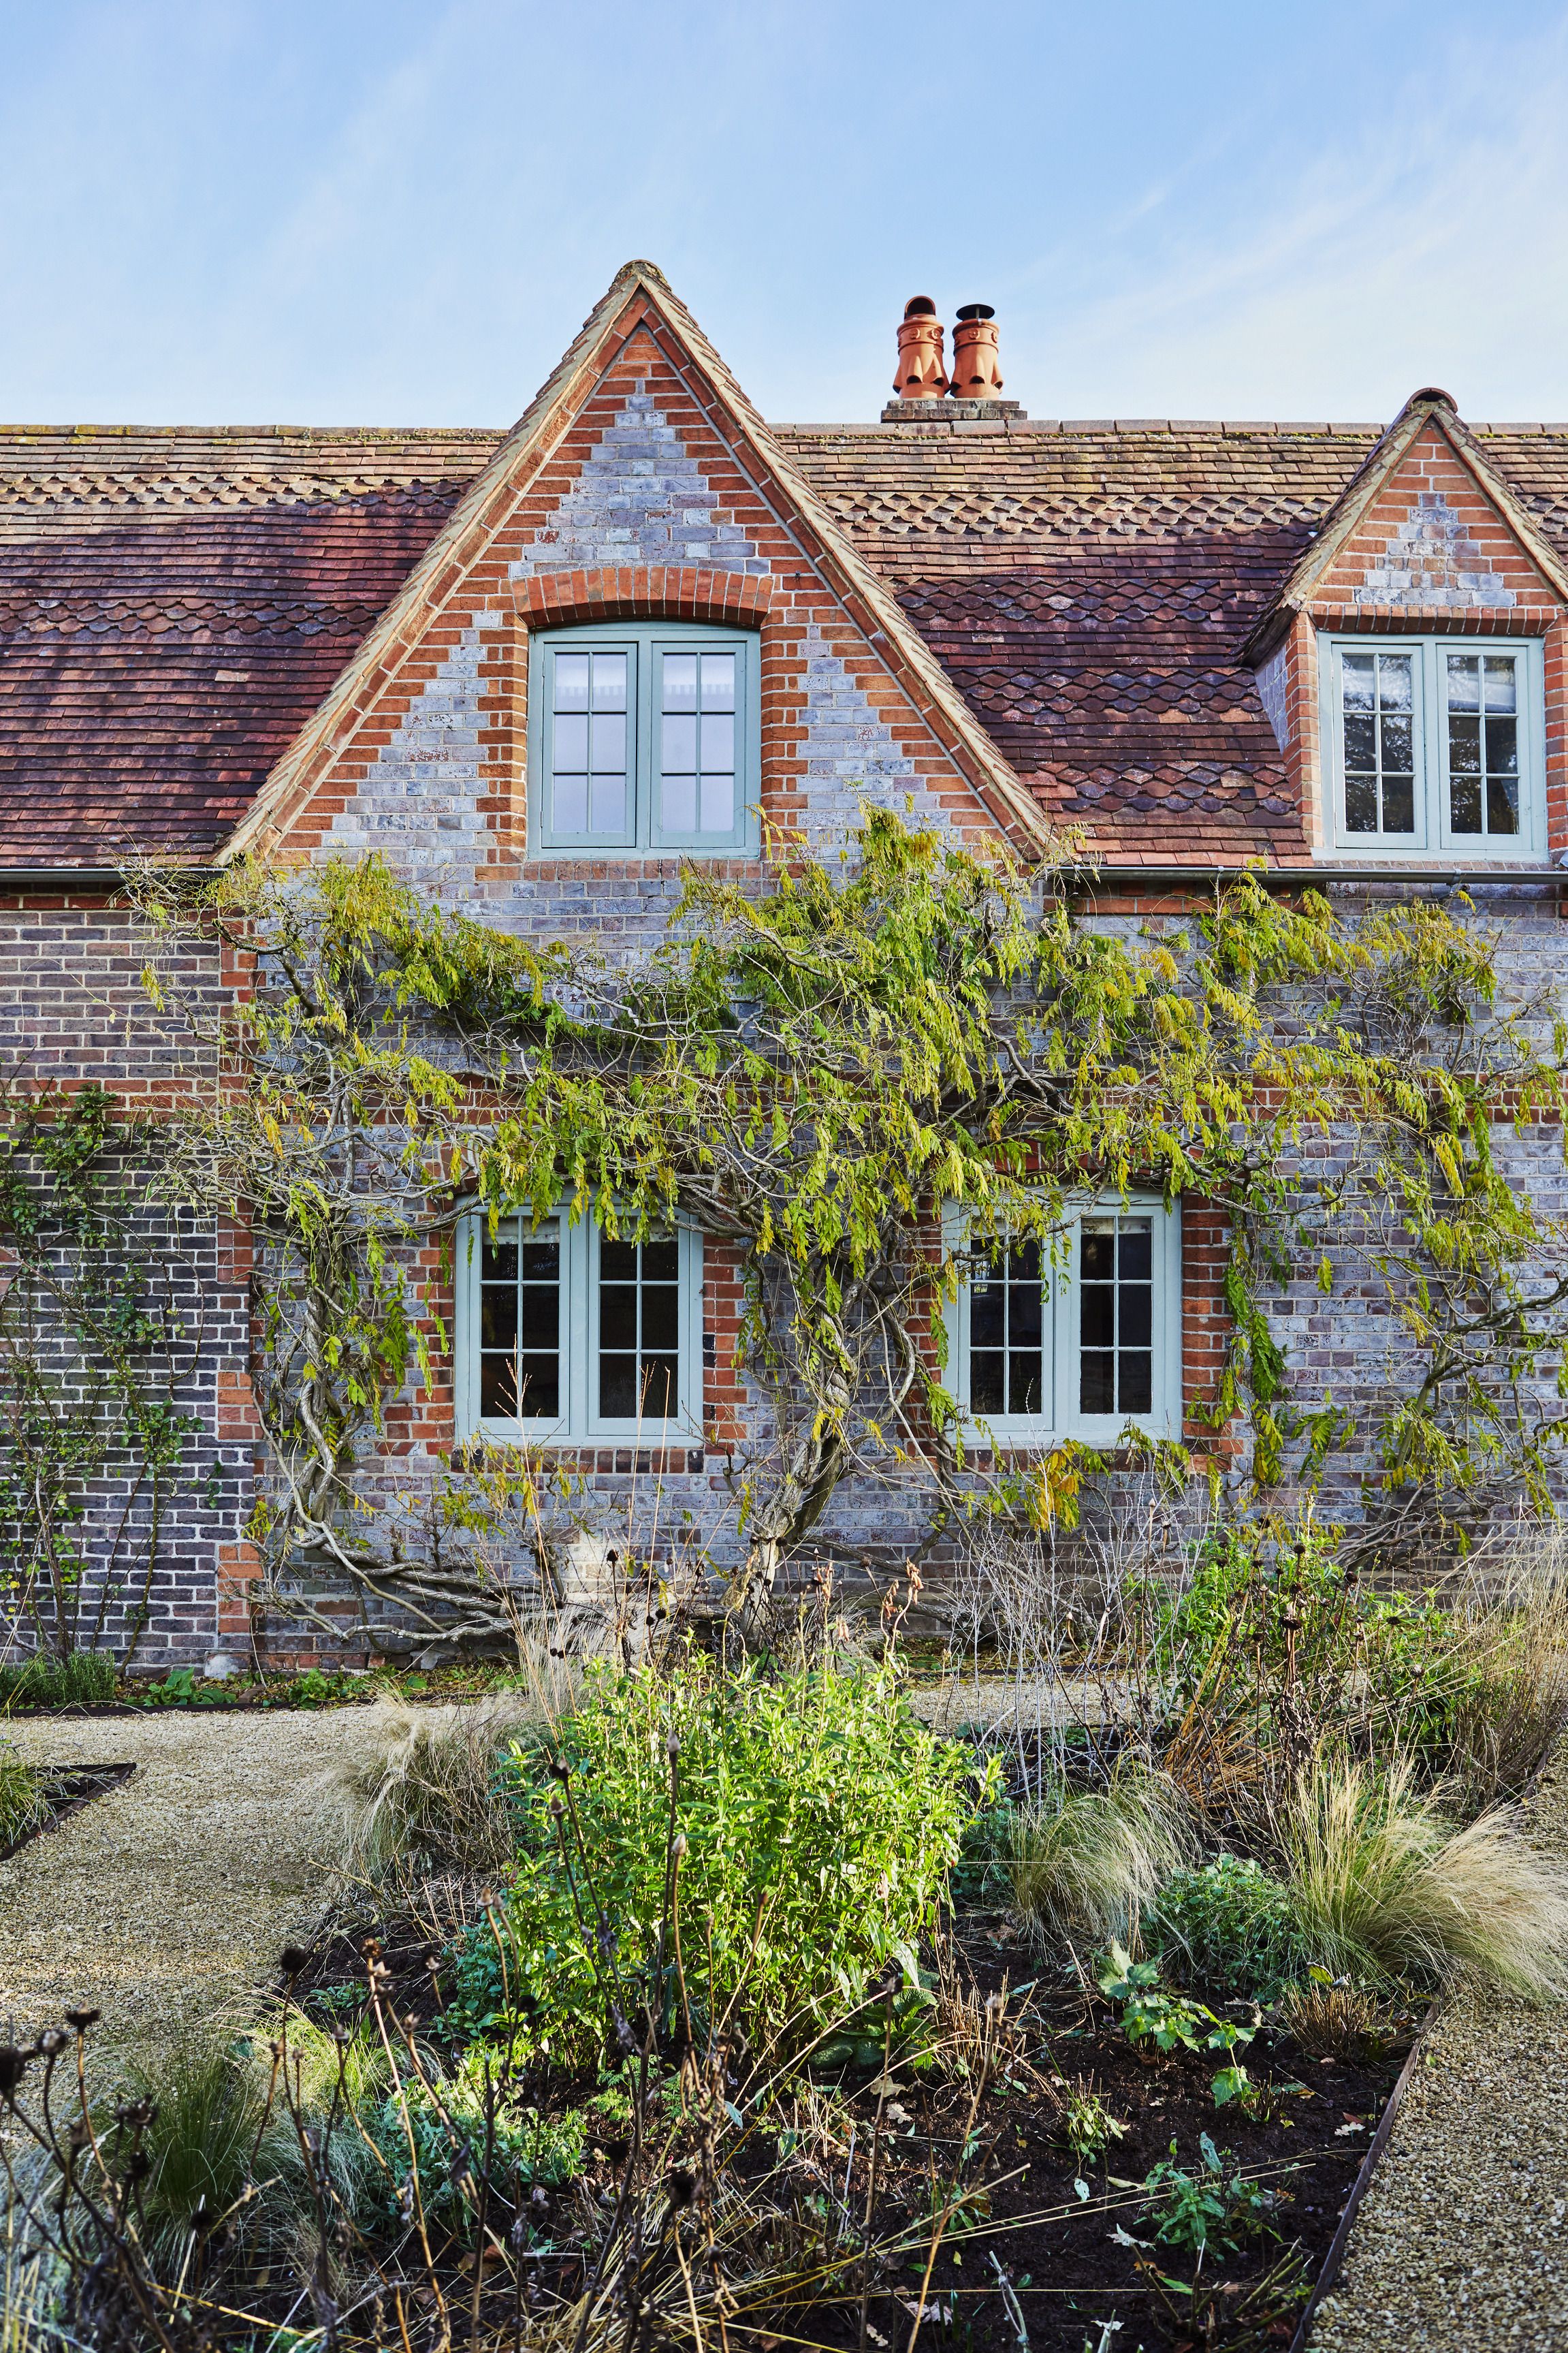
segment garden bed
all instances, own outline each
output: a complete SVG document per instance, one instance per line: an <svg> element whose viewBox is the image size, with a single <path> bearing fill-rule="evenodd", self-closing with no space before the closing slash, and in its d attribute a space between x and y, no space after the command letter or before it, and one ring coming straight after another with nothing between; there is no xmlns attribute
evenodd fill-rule
<svg viewBox="0 0 1568 2353"><path fill-rule="evenodd" d="M37 1838L52 1831L92 1801L124 1785L138 1769L133 1762L119 1762L98 1765L33 1767L43 1810L22 1832L0 1847L0 1862L5 1861Z"/></svg>

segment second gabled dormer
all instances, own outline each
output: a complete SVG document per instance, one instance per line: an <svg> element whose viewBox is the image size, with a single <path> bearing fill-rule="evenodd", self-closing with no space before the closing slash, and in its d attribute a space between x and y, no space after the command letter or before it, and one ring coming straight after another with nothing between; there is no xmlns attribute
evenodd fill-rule
<svg viewBox="0 0 1568 2353"><path fill-rule="evenodd" d="M1542 866L1566 838L1561 716L1568 574L1524 506L1486 456L1485 438L1464 427L1447 394L1429 387L1413 396L1345 490L1247 643L1262 700L1299 789L1304 827L1315 857L1326 863L1456 868Z"/></svg>

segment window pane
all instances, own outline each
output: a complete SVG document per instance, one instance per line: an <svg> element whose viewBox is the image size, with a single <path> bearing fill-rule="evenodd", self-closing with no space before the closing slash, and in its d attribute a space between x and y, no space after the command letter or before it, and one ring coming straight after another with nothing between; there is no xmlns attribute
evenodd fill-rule
<svg viewBox="0 0 1568 2353"><path fill-rule="evenodd" d="M509 1348L516 1343L519 1297L515 1286L485 1284L482 1293L481 1320L481 1348Z"/></svg>
<svg viewBox="0 0 1568 2353"><path fill-rule="evenodd" d="M597 834L618 834L626 830L626 785L624 777L596 776L591 780L590 821L586 830Z"/></svg>
<svg viewBox="0 0 1568 2353"><path fill-rule="evenodd" d="M734 827L734 783L732 777L705 776L701 781L701 830L710 833L731 833Z"/></svg>
<svg viewBox="0 0 1568 2353"><path fill-rule="evenodd" d="M972 1289L970 1314L971 1347L1000 1347L1005 1344L1005 1291L1000 1282L976 1282Z"/></svg>
<svg viewBox="0 0 1568 2353"><path fill-rule="evenodd" d="M1485 698L1487 711L1511 713L1517 710L1516 689L1517 663L1513 658L1487 657L1485 663Z"/></svg>
<svg viewBox="0 0 1568 2353"><path fill-rule="evenodd" d="M664 830L671 834L689 834L697 831L698 779L694 776L667 776L663 780L660 799L661 823Z"/></svg>
<svg viewBox="0 0 1568 2353"><path fill-rule="evenodd" d="M531 1283L523 1285L521 1296L521 1338L525 1346L534 1350L557 1347L559 1336L559 1286L554 1283Z"/></svg>
<svg viewBox="0 0 1568 2353"><path fill-rule="evenodd" d="M697 706L697 681L698 658L694 655L666 654L663 660L663 708L666 712L695 712Z"/></svg>
<svg viewBox="0 0 1568 2353"><path fill-rule="evenodd" d="M639 1410L647 1418L668 1419L677 1413L679 1383L677 1360L673 1356L662 1354L643 1358L639 1382Z"/></svg>
<svg viewBox="0 0 1568 2353"><path fill-rule="evenodd" d="M1450 712L1477 712L1479 707L1479 662L1478 657L1449 655L1447 659L1447 697Z"/></svg>
<svg viewBox="0 0 1568 2353"><path fill-rule="evenodd" d="M622 1285L602 1284L600 1297L600 1344L605 1350L635 1349L637 1343L637 1292L635 1284Z"/></svg>
<svg viewBox="0 0 1568 2353"><path fill-rule="evenodd" d="M1006 1410L1004 1377L1005 1358L1000 1352L972 1350L970 1388L972 1412L980 1417L1002 1414Z"/></svg>
<svg viewBox="0 0 1568 2353"><path fill-rule="evenodd" d="M1115 1271L1115 1229L1112 1224L1084 1226L1082 1232L1080 1274L1085 1282L1112 1279Z"/></svg>
<svg viewBox="0 0 1568 2353"><path fill-rule="evenodd" d="M695 716L681 717L666 713L661 729L662 768L665 775L691 773L697 768L697 721Z"/></svg>
<svg viewBox="0 0 1568 2353"><path fill-rule="evenodd" d="M1118 1272L1122 1282L1148 1282L1152 1277L1152 1221L1147 1219L1129 1219L1121 1224L1119 1237Z"/></svg>
<svg viewBox="0 0 1568 2353"><path fill-rule="evenodd" d="M590 659L586 653L557 653L554 662L554 708L557 713L568 712L587 712L589 700L589 679Z"/></svg>
<svg viewBox="0 0 1568 2353"><path fill-rule="evenodd" d="M1412 682L1413 662L1411 656L1379 655L1378 659L1378 699L1384 712L1408 712L1412 706Z"/></svg>
<svg viewBox="0 0 1568 2353"><path fill-rule="evenodd" d="M594 718L592 731L592 767L598 774L617 774L624 776L626 765L626 721L624 713L596 713Z"/></svg>
<svg viewBox="0 0 1568 2353"><path fill-rule="evenodd" d="M1345 712L1373 710L1374 702L1374 658L1369 655L1343 654L1341 664L1342 706Z"/></svg>
<svg viewBox="0 0 1568 2353"><path fill-rule="evenodd" d="M1006 1410L1013 1414L1038 1415L1041 1409L1042 1367L1040 1354L1037 1349L1029 1352L1015 1351L1009 1354L1009 1398Z"/></svg>
<svg viewBox="0 0 1568 2353"><path fill-rule="evenodd" d="M1146 1352L1123 1352L1119 1358L1119 1392L1117 1410L1123 1415L1146 1414L1152 1410L1152 1356Z"/></svg>
<svg viewBox="0 0 1568 2353"><path fill-rule="evenodd" d="M1382 764L1385 771L1406 773L1413 771L1414 756L1412 721L1406 717L1385 717L1383 723L1381 749Z"/></svg>
<svg viewBox="0 0 1568 2353"><path fill-rule="evenodd" d="M1374 833L1377 829L1377 799L1375 780L1371 777L1351 776L1345 778L1346 829L1355 833Z"/></svg>
<svg viewBox="0 0 1568 2353"><path fill-rule="evenodd" d="M1514 778L1493 776L1487 780L1487 830L1489 835L1517 835L1519 831L1518 781Z"/></svg>
<svg viewBox="0 0 1568 2353"><path fill-rule="evenodd" d="M1110 1352L1098 1353L1084 1351L1081 1360L1079 1410L1085 1414L1108 1414L1115 1411L1115 1356Z"/></svg>
<svg viewBox="0 0 1568 2353"><path fill-rule="evenodd" d="M1029 1283L1010 1283L1008 1291L1009 1344L1016 1348L1029 1345L1038 1351L1042 1335L1043 1296L1037 1278Z"/></svg>
<svg viewBox="0 0 1568 2353"><path fill-rule="evenodd" d="M517 1414L516 1365L514 1356L509 1353L503 1355L483 1354L480 1360L480 1412L482 1417L491 1419L514 1419Z"/></svg>
<svg viewBox="0 0 1568 2353"><path fill-rule="evenodd" d="M1148 1283L1124 1284L1120 1293L1118 1341L1121 1349L1149 1348L1152 1339L1152 1288Z"/></svg>
<svg viewBox="0 0 1568 2353"><path fill-rule="evenodd" d="M679 1293L675 1285L647 1284L642 1293L642 1313L641 1345L644 1350L674 1350L679 1345Z"/></svg>
<svg viewBox="0 0 1568 2353"><path fill-rule="evenodd" d="M704 712L732 712L735 706L735 684L736 659L733 654L714 654L702 657L701 701Z"/></svg>
<svg viewBox="0 0 1568 2353"><path fill-rule="evenodd" d="M533 1238L523 1242L521 1271L523 1281L534 1282L559 1282L561 1256L559 1240Z"/></svg>
<svg viewBox="0 0 1568 2353"><path fill-rule="evenodd" d="M1479 715L1468 716L1451 711L1448 725L1450 771L1457 775L1472 775L1479 773L1481 765L1480 737L1481 722Z"/></svg>
<svg viewBox="0 0 1568 2353"><path fill-rule="evenodd" d="M588 830L588 779L582 777L555 778L552 789L552 818L554 830L562 834L584 833Z"/></svg>
<svg viewBox="0 0 1568 2353"><path fill-rule="evenodd" d="M704 771L729 773L734 769L734 720L731 714L704 714L701 723L701 765Z"/></svg>
<svg viewBox="0 0 1568 2353"><path fill-rule="evenodd" d="M1482 798L1479 776L1458 774L1450 777L1450 829L1457 834L1480 834L1482 830L1481 813Z"/></svg>
<svg viewBox="0 0 1568 2353"><path fill-rule="evenodd" d="M1384 781L1384 830L1386 834L1411 835L1415 832L1414 780L1412 776L1385 776Z"/></svg>
<svg viewBox="0 0 1568 2353"><path fill-rule="evenodd" d="M559 1357L553 1354L525 1353L519 1358L520 1386L517 1411L521 1417L559 1419L560 1413Z"/></svg>
<svg viewBox="0 0 1568 2353"><path fill-rule="evenodd" d="M1347 772L1373 773L1376 766L1376 723L1373 716L1347 716L1344 724L1344 756Z"/></svg>
<svg viewBox="0 0 1568 2353"><path fill-rule="evenodd" d="M1489 713L1486 724L1486 764L1489 773L1512 775L1517 773L1517 720L1512 717L1493 716Z"/></svg>
<svg viewBox="0 0 1568 2353"><path fill-rule="evenodd" d="M585 715L558 715L554 723L552 750L554 768L557 775L585 772L589 765L589 718Z"/></svg>
<svg viewBox="0 0 1568 2353"><path fill-rule="evenodd" d="M625 712L626 708L627 657L622 652L600 652L593 655L593 706L595 713Z"/></svg>
<svg viewBox="0 0 1568 2353"><path fill-rule="evenodd" d="M679 1243L673 1237L661 1240L646 1241L641 1246L641 1272L645 1282L676 1282L679 1278Z"/></svg>
<svg viewBox="0 0 1568 2353"><path fill-rule="evenodd" d="M486 1231L481 1238L480 1264L483 1282L500 1281L515 1282L518 1271L518 1242L514 1234L509 1235L503 1231L493 1239Z"/></svg>
<svg viewBox="0 0 1568 2353"><path fill-rule="evenodd" d="M1081 1297L1080 1316L1080 1334L1082 1345L1090 1349L1113 1346L1115 1338L1115 1293L1112 1285L1084 1285Z"/></svg>
<svg viewBox="0 0 1568 2353"><path fill-rule="evenodd" d="M603 1417L629 1419L636 1417L637 1410L637 1359L635 1355L613 1355L602 1352L600 1358L599 1410Z"/></svg>
<svg viewBox="0 0 1568 2353"><path fill-rule="evenodd" d="M600 1278L605 1282L636 1281L637 1271L637 1245L634 1242L602 1237L600 1244Z"/></svg>

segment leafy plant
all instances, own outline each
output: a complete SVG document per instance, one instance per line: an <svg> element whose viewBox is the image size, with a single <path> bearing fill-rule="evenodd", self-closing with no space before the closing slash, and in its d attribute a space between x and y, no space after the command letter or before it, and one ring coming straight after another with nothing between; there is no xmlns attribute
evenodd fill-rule
<svg viewBox="0 0 1568 2353"><path fill-rule="evenodd" d="M1163 1883L1192 1852L1184 1799L1169 1777L1132 1763L1121 1763L1104 1789L1075 1790L1061 1783L1038 1806L1020 1810L1013 1822L1012 1884L1015 1905L1021 1918L1038 1934L1069 1940L1076 1937L1101 1944L1110 1937L1136 1936L1140 1916L1153 1906Z"/></svg>
<svg viewBox="0 0 1568 2353"><path fill-rule="evenodd" d="M8 1846L21 1839L47 1817L48 1803L44 1780L37 1768L19 1757L9 1742L0 1742L0 1846Z"/></svg>
<svg viewBox="0 0 1568 2353"><path fill-rule="evenodd" d="M48 1710L111 1704L117 1696L117 1669L114 1658L104 1651L74 1650L61 1655L40 1650L26 1660L0 1666L0 1699L10 1704Z"/></svg>
<svg viewBox="0 0 1568 2353"><path fill-rule="evenodd" d="M1100 2094L1082 2079L1068 2092L1062 2110L1062 2134L1080 2167L1102 2161L1114 2142L1125 2137L1129 2126L1111 2114Z"/></svg>
<svg viewBox="0 0 1568 2353"><path fill-rule="evenodd" d="M1331 1972L1382 1983L1408 1981L1429 1986L1465 1971L1531 2000L1547 2000L1568 1991L1568 1865L1531 1844L1518 1807L1497 1807L1462 1828L1415 1792L1412 1762L1406 1757L1380 1770L1360 1761L1327 1758L1299 1779L1278 1828L1303 1941Z"/></svg>
<svg viewBox="0 0 1568 2353"><path fill-rule="evenodd" d="M1257 1861L1223 1853L1200 1866L1175 1870L1163 1887L1151 1933L1167 1969L1174 1962L1186 1980L1215 1995L1245 1997L1267 2007L1310 1958L1300 1941L1289 1887L1268 1874Z"/></svg>
<svg viewBox="0 0 1568 2353"><path fill-rule="evenodd" d="M1151 2042L1163 2053L1177 2050L1231 2054L1251 2043L1257 2029L1222 2021L1209 2008L1188 1998L1168 1992L1161 1985L1158 1965L1149 1961L1133 1962L1122 1946L1113 1942L1098 1975L1099 1988L1108 2000L1122 2004L1122 2029L1131 2044ZM1245 2081L1245 2069L1235 2069L1239 2083Z"/></svg>
<svg viewBox="0 0 1568 2353"><path fill-rule="evenodd" d="M1200 2167L1185 2169L1176 2162L1177 2142L1171 2141L1169 2158L1155 2164L1143 2184L1150 2201L1145 2209L1159 2241L1195 2253L1205 2251L1210 2242L1230 2249L1268 2229L1280 2201L1279 2193L1244 2179L1231 2152L1219 2150L1207 2133L1200 2135Z"/></svg>
<svg viewBox="0 0 1568 2353"><path fill-rule="evenodd" d="M371 2130L386 2165L384 2192L395 2211L404 2183L416 2179L426 2208L448 2223L465 2218L477 2165L525 2184L557 2185L576 2179L584 2169L589 2133L588 2118L580 2107L558 2108L548 2114L521 2103L508 2069L482 2043L461 2053L451 2072L404 2078L384 2099L371 2119Z"/></svg>
<svg viewBox="0 0 1568 2353"><path fill-rule="evenodd" d="M930 1924L977 1801L973 1759L958 1746L937 1739L913 1716L892 1672L798 1672L767 1679L751 1666L732 1674L695 1658L667 1674L590 1668L582 1702L563 1728L552 1772L537 1752L513 1747L521 1777L519 1857L498 1926L473 1932L458 1958L460 1996L476 2024L513 2019L521 2005L534 2036L587 2054L612 2032L626 1971L653 1965L667 1903L676 1906L662 2000L673 2020L678 1968L693 2013L712 2020L743 1980L756 2031L810 2037L866 2000L882 1966L895 1957L905 1985L919 1984L914 1946Z"/></svg>

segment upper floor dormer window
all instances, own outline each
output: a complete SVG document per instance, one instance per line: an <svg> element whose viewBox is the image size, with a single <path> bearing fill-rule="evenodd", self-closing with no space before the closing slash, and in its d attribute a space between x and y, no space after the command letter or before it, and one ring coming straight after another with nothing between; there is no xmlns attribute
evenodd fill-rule
<svg viewBox="0 0 1568 2353"><path fill-rule="evenodd" d="M1441 636L1389 639L1327 636L1321 639L1324 710L1325 777L1330 838L1339 850L1385 856L1458 850L1468 857L1522 860L1542 857L1545 850L1542 662L1538 641L1474 640Z"/></svg>
<svg viewBox="0 0 1568 2353"><path fill-rule="evenodd" d="M531 836L541 849L575 852L639 851L720 852L742 849L754 842L758 777L758 691L755 638L745 632L677 623L637 623L562 630L534 638L530 696Z"/></svg>

